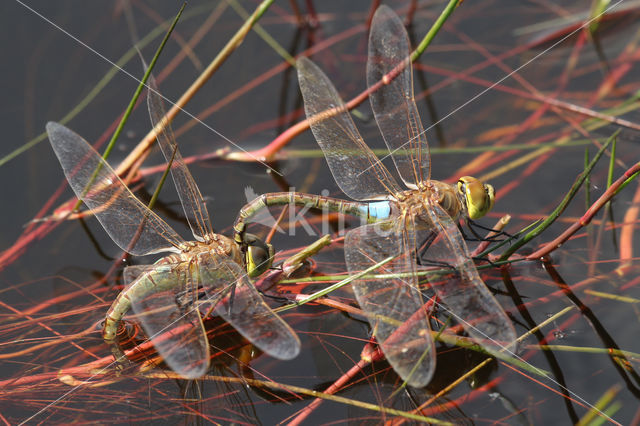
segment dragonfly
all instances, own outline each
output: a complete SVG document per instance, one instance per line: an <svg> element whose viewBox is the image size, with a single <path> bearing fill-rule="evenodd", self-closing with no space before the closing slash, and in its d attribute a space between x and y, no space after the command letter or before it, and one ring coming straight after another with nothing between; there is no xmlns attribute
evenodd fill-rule
<svg viewBox="0 0 640 426"><path fill-rule="evenodd" d="M404 186L398 182L364 142L339 94L326 75L309 58L300 58L297 63L299 82L304 101L305 112L313 134L323 152L334 179L343 192L354 201L293 192L264 194L242 208L234 226L237 240L242 238L246 222L261 209L284 204L306 206L358 216L366 223L346 233L344 243L345 260L350 275L371 268L389 258L394 259L378 268L376 275L360 277L353 282L353 291L387 360L402 379L411 386L421 387L427 385L432 377L436 363L434 343L425 301L419 288L419 271L436 268L446 271L446 277L433 275L429 280L434 292L452 316L462 323L466 332L489 353L495 354L515 344L516 334L512 322L480 277L458 226L461 219L476 219L482 217L494 206L494 187L469 176L462 177L455 185L430 179L431 164L428 144L414 98L408 36L401 21L389 7L382 6L377 9L371 25L367 66L367 84L371 90L370 101L376 121Z"/></svg>
<svg viewBox="0 0 640 426"><path fill-rule="evenodd" d="M124 251L137 256L168 252L166 256L151 265L129 265L123 272L126 288L120 293L107 312L103 329L103 338L110 345L117 360L125 361L124 353L117 344L117 329L124 315L133 307L145 332L168 366L182 377L192 379L200 377L209 370L210 348L200 312L214 312L228 322L243 336L264 352L281 360L293 359L300 352L300 340L291 327L268 306L251 281L271 267L274 253L272 246L250 234L238 244L231 238L214 233L205 202L179 151L169 124L165 122L156 139L165 158L171 165L170 171L194 240L188 241L179 236L167 223L135 197L106 161L80 136L59 123L49 122L46 127L50 142L73 191L88 207L114 242ZM159 128L164 116L164 106L153 82L147 98L152 125Z"/></svg>

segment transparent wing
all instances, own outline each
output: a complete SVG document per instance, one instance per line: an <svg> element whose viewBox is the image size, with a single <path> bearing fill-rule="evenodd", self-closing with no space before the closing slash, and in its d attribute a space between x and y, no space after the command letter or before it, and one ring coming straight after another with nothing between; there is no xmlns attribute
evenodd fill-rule
<svg viewBox="0 0 640 426"><path fill-rule="evenodd" d="M123 277L124 285L128 286L138 278L144 274L144 273L149 272L156 267L155 263L151 265L130 265L124 268L123 273Z"/></svg>
<svg viewBox="0 0 640 426"><path fill-rule="evenodd" d="M173 160L171 166L171 174L183 207L184 212L192 232L196 240L205 241L205 236L213 233L209 215L203 198L177 147L171 126L168 122L156 138L167 163ZM154 78L150 75L149 82L149 87L147 99L150 118L153 127L157 127L162 122L165 115L164 103L158 91Z"/></svg>
<svg viewBox="0 0 640 426"><path fill-rule="evenodd" d="M428 245L424 251L424 255L429 261L441 265L447 265L453 272L442 278L431 278L432 286L438 296L448 308L457 321L461 323L468 334L490 353L496 353L514 342L517 336L512 323L503 309L481 279L470 256L462 235L456 224L438 204L434 203L426 209L436 237ZM511 347L509 351L515 351L515 347ZM432 227L428 225L423 223L424 227Z"/></svg>
<svg viewBox="0 0 640 426"><path fill-rule="evenodd" d="M411 188L415 188L417 183L430 179L430 158L428 144L414 98L409 46L409 42L405 28L396 14L385 5L378 8L373 18L369 42L369 51L367 65L367 83L370 88L378 88L369 96L378 126L389 149L396 167L404 183ZM389 75L384 82L380 82L385 75Z"/></svg>
<svg viewBox="0 0 640 426"><path fill-rule="evenodd" d="M389 275L384 278L361 278L355 281L353 286L356 297L370 324L377 341L390 364L403 380L414 387L422 387L428 384L432 376L436 365L434 344L432 339L427 313L423 307L424 303L417 285L416 267L412 249L414 237L410 227L397 217L395 221L388 221L362 226L351 231L345 237L345 257L350 274L356 273L372 266L392 256L394 260L378 268L374 273Z"/></svg>
<svg viewBox="0 0 640 426"><path fill-rule="evenodd" d="M193 263L183 262L175 264L157 264L149 271L143 273L131 284L138 286L138 291L130 294L132 307L149 339L171 369L185 378L192 379L198 378L205 374L208 369L210 355L208 341L198 309L198 289L187 271L194 268Z"/></svg>
<svg viewBox="0 0 640 426"><path fill-rule="evenodd" d="M198 265L197 272L200 285L204 288L208 298L215 307L215 312L223 318L230 324L243 336L264 352L275 358L286 360L295 358L300 350L300 341L295 333L265 302L240 266L230 259L210 254L203 254L198 257Z"/></svg>
<svg viewBox="0 0 640 426"><path fill-rule="evenodd" d="M300 88L303 96L306 115L315 138L323 151L328 164L336 182L345 194L355 200L367 200L384 199L401 191L397 183L371 150L364 143L346 107L326 75L308 59L303 57L298 60L297 65Z"/></svg>
<svg viewBox="0 0 640 426"><path fill-rule="evenodd" d="M85 203L100 222L113 241L122 249L134 255L143 255L167 251L174 251L184 241L170 226L138 200L104 160L83 138L61 124L49 122L46 127L50 142L57 156L69 183L76 195Z"/></svg>

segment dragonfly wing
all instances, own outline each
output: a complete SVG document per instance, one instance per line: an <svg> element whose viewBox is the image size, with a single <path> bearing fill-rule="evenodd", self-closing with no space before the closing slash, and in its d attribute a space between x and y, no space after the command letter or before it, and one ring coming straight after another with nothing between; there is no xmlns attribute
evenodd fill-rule
<svg viewBox="0 0 640 426"><path fill-rule="evenodd" d="M439 265L447 265L452 268L452 273L448 274L443 278L431 278L432 286L438 297L442 300L456 320L462 324L468 334L476 340L485 349L491 353L496 353L515 342L517 336L511 321L498 302L483 282L479 275L456 223L451 218L438 204L434 203L427 209L430 225L423 223L425 227L433 226L435 237L426 248L424 255L428 262L434 262ZM509 351L515 351L515 347L511 347Z"/></svg>
<svg viewBox="0 0 640 426"><path fill-rule="evenodd" d="M208 254L199 256L198 265L198 278L206 293L208 299L215 307L215 312L223 318L230 324L243 336L264 352L275 358L285 360L294 359L300 352L300 341L295 333L284 320L277 315L265 302L240 266L230 259L215 255Z"/></svg>
<svg viewBox="0 0 640 426"><path fill-rule="evenodd" d="M428 144L414 98L412 75L408 37L405 28L397 15L385 5L378 8L373 18L369 42L369 49L367 65L367 83L369 88L377 88L369 97L376 120L397 169L402 179L407 186L414 188L417 183L430 179L430 158ZM390 75L382 82L385 75Z"/></svg>
<svg viewBox="0 0 640 426"><path fill-rule="evenodd" d="M166 122L164 104L154 79L151 75L149 81L149 88L147 97L149 113L152 125L156 127L164 121L163 130L158 133L157 140L163 154L167 162L171 162L171 174L192 233L197 240L204 241L206 236L213 233L209 215L203 198L178 149L170 123Z"/></svg>
<svg viewBox="0 0 640 426"><path fill-rule="evenodd" d="M428 384L432 377L435 367L435 357L436 353L430 330L428 317L421 294L417 286L416 267L411 248L414 237L410 228L405 228L403 221L397 218L392 221L381 222L362 226L351 231L345 236L345 254L347 266L351 274L364 270L390 257L395 259L380 267L372 273L394 275L398 277L378 278L361 278L355 281L353 285L355 295L371 326L376 339L387 359L399 376L409 384L416 387L422 387Z"/></svg>
<svg viewBox="0 0 640 426"><path fill-rule="evenodd" d="M113 241L122 249L134 255L143 255L167 251L175 251L177 247L183 243L182 239L170 226L138 200L104 160L84 139L63 125L50 121L46 127L50 142L61 164L68 181L75 194L85 203L100 222Z"/></svg>
<svg viewBox="0 0 640 426"><path fill-rule="evenodd" d="M123 277L124 285L127 286L133 282L145 273L151 271L158 266L154 264L148 265L130 265L124 268L123 273Z"/></svg>
<svg viewBox="0 0 640 426"><path fill-rule="evenodd" d="M153 269L142 274L131 284L139 286L139 292L130 296L132 307L149 339L171 369L185 378L192 379L198 378L205 374L208 369L210 356L208 342L198 308L198 293L196 285L187 271L193 267L193 263L184 262L175 264L155 264Z"/></svg>
<svg viewBox="0 0 640 426"><path fill-rule="evenodd" d="M298 60L297 65L300 88L303 96L306 115L315 138L323 151L328 164L336 182L345 194L355 200L366 200L383 199L395 194L401 190L397 183L371 150L366 145L359 133L345 105L327 76L310 60L303 57Z"/></svg>

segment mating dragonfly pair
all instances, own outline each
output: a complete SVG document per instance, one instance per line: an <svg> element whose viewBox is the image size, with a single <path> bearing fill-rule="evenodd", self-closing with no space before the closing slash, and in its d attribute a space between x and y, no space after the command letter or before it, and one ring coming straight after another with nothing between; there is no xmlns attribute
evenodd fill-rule
<svg viewBox="0 0 640 426"><path fill-rule="evenodd" d="M264 302L248 277L258 276L272 264L272 248L245 231L247 221L260 209L284 203L320 207L365 218L368 223L348 232L343 243L348 270L351 275L386 261L373 275L361 277L353 282L354 293L386 358L401 378L414 387L428 385L435 368L435 349L427 309L418 285L418 272L432 265L447 269L446 277L433 279L431 288L465 329L487 352L496 354L515 342L516 335L511 321L480 278L457 225L460 218L474 219L483 216L493 205L493 188L467 176L455 186L430 179L430 159L428 145L414 100L408 38L400 19L388 8L381 5L372 21L366 79L372 91L370 98L375 117L401 179L408 189L404 190L363 141L335 88L318 67L304 57L297 62L298 74L306 112L313 134L323 151L336 182L351 201L294 193L265 194L243 208L236 222L234 240L214 233L201 195L177 149L168 125L157 139L167 161L172 161L171 172L195 241L185 241L161 219L140 202L87 142L60 124L47 124L50 141L75 192L91 209L116 244L129 253L139 255L169 251L174 253L151 265L126 268L124 282L130 282L108 311L103 334L108 343L114 343L118 322L132 306L160 354L174 371L187 378L199 377L208 370L209 348L199 311L216 312L265 353L280 359L294 358L300 350L300 342L293 330ZM163 109L157 92L150 89L148 103L153 126L160 122ZM116 348L118 358L124 355Z"/></svg>

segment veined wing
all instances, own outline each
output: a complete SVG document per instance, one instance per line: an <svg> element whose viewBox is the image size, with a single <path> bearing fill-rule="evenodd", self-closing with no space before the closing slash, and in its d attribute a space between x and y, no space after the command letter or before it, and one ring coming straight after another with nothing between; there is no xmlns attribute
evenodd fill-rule
<svg viewBox="0 0 640 426"><path fill-rule="evenodd" d="M430 179L430 157L428 144L414 98L409 42L405 28L396 14L389 8L383 5L378 8L373 18L369 40L369 49L367 65L367 83L370 88L378 88L369 96L378 126L389 149L396 167L404 183L409 187L415 189L417 183ZM382 82L385 75L390 75Z"/></svg>
<svg viewBox="0 0 640 426"><path fill-rule="evenodd" d="M418 221L418 226L422 223L425 227L432 228L436 238L429 243L424 255L429 261L452 267L452 272L441 279L435 278L431 280L433 288L438 296L448 308L456 320L462 324L468 334L490 353L497 353L505 348L514 353L515 347L509 346L515 342L517 336L512 323L505 312L486 286L480 277L471 258L463 238L456 224L446 212L436 203L432 203L430 207L426 208L431 224Z"/></svg>
<svg viewBox="0 0 640 426"><path fill-rule="evenodd" d="M85 203L100 222L113 241L122 249L134 255L143 255L167 251L177 251L177 247L183 243L183 239L166 223L136 198L106 162L83 138L59 123L49 122L46 127L50 142L71 187L79 199Z"/></svg>
<svg viewBox="0 0 640 426"><path fill-rule="evenodd" d="M295 358L300 350L300 341L295 333L265 302L240 266L230 259L207 253L198 256L196 273L198 282L205 290L208 299L215 308L215 312L223 318L230 324L243 336L264 352L275 358L286 360Z"/></svg>
<svg viewBox="0 0 640 426"><path fill-rule="evenodd" d="M416 267L411 247L415 247L413 231L399 217L391 221L380 222L362 226L351 231L345 237L345 258L350 273L354 274L372 266L390 257L396 258L378 269L373 273L390 275L386 278L361 278L355 281L353 286L356 297L370 324L377 341L390 364L403 380L412 386L419 387L427 385L431 379L435 368L435 351L427 314L421 294L417 286Z"/></svg>
<svg viewBox="0 0 640 426"><path fill-rule="evenodd" d="M303 57L298 60L297 64L299 83L304 100L305 112L316 140L323 151L328 164L336 182L345 194L355 200L366 200L385 199L401 190L397 183L371 150L367 147L359 133L345 105L327 76L310 60Z"/></svg>
<svg viewBox="0 0 640 426"><path fill-rule="evenodd" d="M132 307L149 339L171 369L185 378L190 379L198 378L205 374L209 365L210 352L205 330L199 313L197 284L191 281L191 271L196 267L194 262L182 262L174 264L160 263L153 265L152 269L139 276L132 284L138 286L139 292L130 295Z"/></svg>
<svg viewBox="0 0 640 426"><path fill-rule="evenodd" d="M171 174L182 204L183 209L191 230L196 240L204 241L207 235L214 234L205 202L177 147L170 123L166 122L162 131L158 133L157 140L163 154L167 162L171 162ZM153 127L157 127L162 122L165 115L164 103L158 91L154 78L150 75L149 82L149 87L147 99L150 118Z"/></svg>
<svg viewBox="0 0 640 426"><path fill-rule="evenodd" d="M153 264L146 264L142 265L129 265L124 268L122 277L124 286L128 286L136 280L145 273L149 272L156 268L157 265Z"/></svg>

